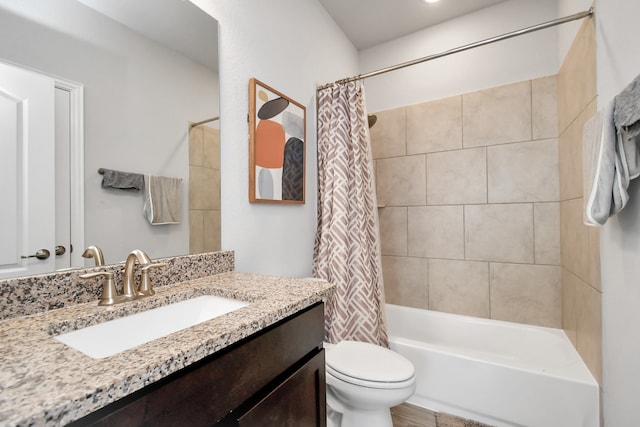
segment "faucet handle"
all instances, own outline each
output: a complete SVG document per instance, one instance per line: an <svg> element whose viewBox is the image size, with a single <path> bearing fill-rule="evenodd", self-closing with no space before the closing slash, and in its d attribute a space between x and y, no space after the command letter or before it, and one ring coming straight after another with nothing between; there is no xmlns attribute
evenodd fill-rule
<svg viewBox="0 0 640 427"><path fill-rule="evenodd" d="M112 305L116 303L117 296L117 290L115 286L114 273L110 272L102 271L97 272L87 273L79 276L79 278L84 279L89 279L103 276L107 279L103 285L101 300L100 298L98 305L103 306Z"/></svg>
<svg viewBox="0 0 640 427"><path fill-rule="evenodd" d="M154 295L155 293L149 277L149 270L153 268L157 268L166 266L166 263L153 263L145 265L141 268L141 275L142 273L140 287L137 293L147 296Z"/></svg>

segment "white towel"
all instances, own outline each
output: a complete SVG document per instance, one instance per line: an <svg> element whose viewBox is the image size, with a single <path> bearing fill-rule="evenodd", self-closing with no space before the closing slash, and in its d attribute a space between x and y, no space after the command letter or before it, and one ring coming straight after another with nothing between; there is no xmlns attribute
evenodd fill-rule
<svg viewBox="0 0 640 427"><path fill-rule="evenodd" d="M583 126L583 220L586 225L599 226L604 225L609 217L619 212L626 204L628 200L627 190L629 182L629 175L625 174L626 162L624 151L620 149L613 120L614 101L612 100L600 111Z"/></svg>
<svg viewBox="0 0 640 427"><path fill-rule="evenodd" d="M144 174L144 179L145 183L144 188L144 196L143 212L145 216L152 225L171 224L176 224L181 222L182 202L181 179Z"/></svg>

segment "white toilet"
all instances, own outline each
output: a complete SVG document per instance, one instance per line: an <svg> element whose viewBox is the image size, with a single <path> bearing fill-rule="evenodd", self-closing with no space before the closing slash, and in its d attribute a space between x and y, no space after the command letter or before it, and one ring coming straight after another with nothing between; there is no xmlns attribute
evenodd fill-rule
<svg viewBox="0 0 640 427"><path fill-rule="evenodd" d="M353 341L343 341L336 344L325 344L326 354L326 375L328 415L327 419L329 427L393 427L389 408L407 400L413 393L415 389L414 367L411 362L402 356L390 350L373 344Z"/></svg>

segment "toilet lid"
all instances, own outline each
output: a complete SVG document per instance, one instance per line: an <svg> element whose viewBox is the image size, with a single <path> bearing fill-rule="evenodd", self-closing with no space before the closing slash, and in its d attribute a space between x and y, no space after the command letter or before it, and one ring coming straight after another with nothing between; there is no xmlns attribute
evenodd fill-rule
<svg viewBox="0 0 640 427"><path fill-rule="evenodd" d="M342 341L326 350L326 363L328 368L343 375L360 380L375 382L402 382L414 377L414 365L404 357L385 348L373 344L353 341Z"/></svg>

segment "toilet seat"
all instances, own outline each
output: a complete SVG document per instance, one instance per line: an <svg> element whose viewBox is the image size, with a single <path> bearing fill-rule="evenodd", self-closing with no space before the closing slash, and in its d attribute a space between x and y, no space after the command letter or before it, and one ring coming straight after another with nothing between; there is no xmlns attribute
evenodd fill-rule
<svg viewBox="0 0 640 427"><path fill-rule="evenodd" d="M412 363L402 356L390 350L373 344L353 341L342 341L326 350L326 369L327 373L343 381L364 387L384 389L396 389L411 386L415 381L414 375L415 371Z"/></svg>

